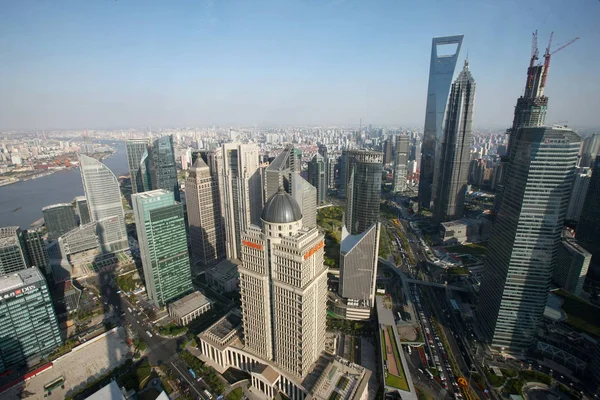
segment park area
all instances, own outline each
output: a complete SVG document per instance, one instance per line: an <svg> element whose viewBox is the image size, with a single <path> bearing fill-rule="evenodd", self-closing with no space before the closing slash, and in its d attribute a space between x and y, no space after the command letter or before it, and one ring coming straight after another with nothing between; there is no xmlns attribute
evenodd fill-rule
<svg viewBox="0 0 600 400"><path fill-rule="evenodd" d="M600 337L600 308L593 305L580 298L569 293L563 290L556 290L553 293L561 298L564 302L562 308L567 315L566 324L570 326L574 329L580 332L586 333L594 337Z"/></svg>
<svg viewBox="0 0 600 400"><path fill-rule="evenodd" d="M384 367L385 379L385 385L406 391L410 391L402 365L401 359L398 350L398 346L394 337L393 328L389 326L381 330L382 353L384 361L384 365L388 367Z"/></svg>
<svg viewBox="0 0 600 400"><path fill-rule="evenodd" d="M482 242L480 243L474 243L462 245L447 246L443 248L450 253L461 255L486 256L487 252L487 242Z"/></svg>
<svg viewBox="0 0 600 400"><path fill-rule="evenodd" d="M329 267L339 267L338 263L339 259L341 238L341 233L343 213L343 208L338 206L334 206L323 208L318 210L317 223L325 232L325 264Z"/></svg>

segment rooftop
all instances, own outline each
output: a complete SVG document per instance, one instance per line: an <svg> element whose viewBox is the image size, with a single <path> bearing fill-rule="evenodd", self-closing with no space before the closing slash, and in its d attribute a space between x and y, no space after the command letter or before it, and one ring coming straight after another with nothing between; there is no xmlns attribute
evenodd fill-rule
<svg viewBox="0 0 600 400"><path fill-rule="evenodd" d="M42 211L50 210L50 209L67 207L72 208L72 205L69 203L59 203L57 204L49 205L43 208Z"/></svg>
<svg viewBox="0 0 600 400"><path fill-rule="evenodd" d="M115 381L111 381L111 382L94 393L86 398L86 400L121 400L125 399L118 385Z"/></svg>
<svg viewBox="0 0 600 400"><path fill-rule="evenodd" d="M213 278L218 280L231 278L237 274L237 270L239 265L242 263L236 260L231 260L227 259L220 262L206 272L210 273Z"/></svg>
<svg viewBox="0 0 600 400"><path fill-rule="evenodd" d="M133 196L141 198L151 198L170 193L173 193L163 189L158 189L154 190L138 193L131 195Z"/></svg>
<svg viewBox="0 0 600 400"><path fill-rule="evenodd" d="M289 223L298 221L302 219L302 213L299 205L281 186L277 192L271 196L264 206L261 217L264 221L272 223Z"/></svg>
<svg viewBox="0 0 600 400"><path fill-rule="evenodd" d="M279 375L271 366L262 364L257 364L255 367L253 372L260 374L265 378L272 384L276 382L276 381L279 377Z"/></svg>
<svg viewBox="0 0 600 400"><path fill-rule="evenodd" d="M360 366L352 363L340 357L336 357L335 359L331 360L322 372L320 377L312 389L310 399L322 399L327 400L333 398L343 400L349 400L360 399L365 390L366 385L372 372Z"/></svg>
<svg viewBox="0 0 600 400"><path fill-rule="evenodd" d="M211 302L208 298L207 298L200 292L196 291L170 304L169 305L170 310L177 315L182 316L189 314L201 307Z"/></svg>
<svg viewBox="0 0 600 400"><path fill-rule="evenodd" d="M31 285L40 282L45 282L45 280L38 268L34 267L25 269L11 274L0 276L0 294L6 293L16 289Z"/></svg>
<svg viewBox="0 0 600 400"><path fill-rule="evenodd" d="M10 226L8 227L4 227L0 228L0 238L15 237L16 237L17 233L20 229L18 226Z"/></svg>

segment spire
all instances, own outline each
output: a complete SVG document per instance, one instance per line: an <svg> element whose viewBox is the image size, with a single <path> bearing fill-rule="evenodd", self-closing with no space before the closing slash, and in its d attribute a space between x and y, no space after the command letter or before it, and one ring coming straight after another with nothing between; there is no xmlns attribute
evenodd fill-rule
<svg viewBox="0 0 600 400"><path fill-rule="evenodd" d="M467 54L464 64L464 70L468 70L469 68L469 60L468 51Z"/></svg>

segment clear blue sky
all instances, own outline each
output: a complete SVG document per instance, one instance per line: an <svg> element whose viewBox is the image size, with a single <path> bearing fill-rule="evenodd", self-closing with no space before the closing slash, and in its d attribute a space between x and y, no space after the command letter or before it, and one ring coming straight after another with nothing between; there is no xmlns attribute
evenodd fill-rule
<svg viewBox="0 0 600 400"><path fill-rule="evenodd" d="M439 0L435 1L256 0L227 1L215 0L175 1L91 0L22 0L0 2L0 129L33 128L99 128L103 127L280 124L330 124L359 123L386 124L423 125L431 42L433 36L465 34L458 70L468 49L471 69L477 84L474 123L477 127L509 127L514 106L523 89L530 52L532 31L538 29L542 53L552 30L556 45L580 35L581 39L553 57L546 93L550 98L547 122L569 121L571 126L600 126L600 0Z"/></svg>

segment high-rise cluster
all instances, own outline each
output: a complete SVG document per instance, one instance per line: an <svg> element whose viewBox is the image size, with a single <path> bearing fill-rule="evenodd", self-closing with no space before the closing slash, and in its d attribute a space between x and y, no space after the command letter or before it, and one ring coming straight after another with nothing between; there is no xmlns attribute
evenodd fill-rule
<svg viewBox="0 0 600 400"><path fill-rule="evenodd" d="M127 155L133 194L151 190L162 189L168 190L174 193L175 199L179 202L180 196L173 142L173 137L170 135L160 137L150 142L144 139L134 139L126 141Z"/></svg>
<svg viewBox="0 0 600 400"><path fill-rule="evenodd" d="M439 171L444 117L454 71L463 39L463 35L433 38L430 66L426 112L419 184L419 207L430 208L435 198L436 189L435 184ZM452 55L441 54L443 46L456 45L456 51Z"/></svg>

